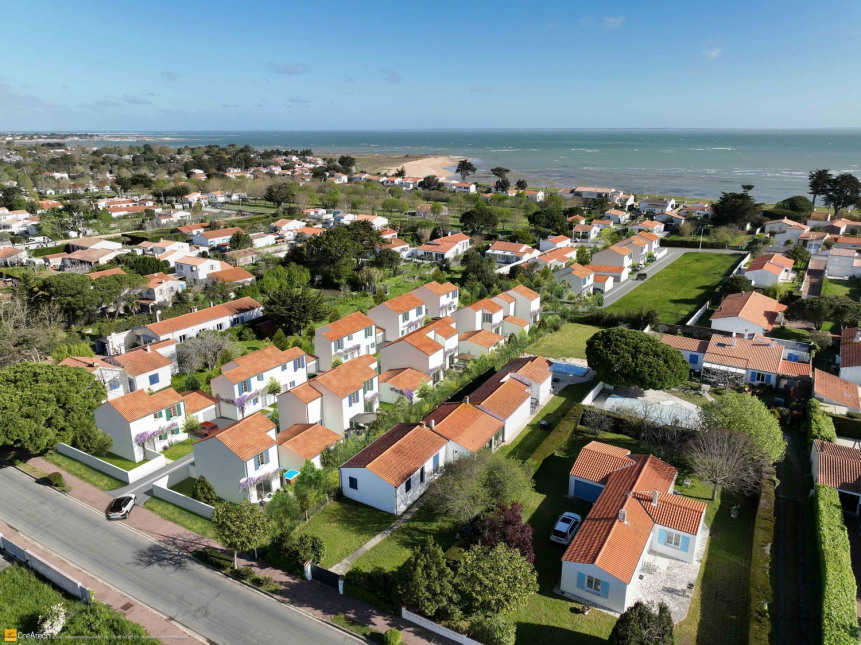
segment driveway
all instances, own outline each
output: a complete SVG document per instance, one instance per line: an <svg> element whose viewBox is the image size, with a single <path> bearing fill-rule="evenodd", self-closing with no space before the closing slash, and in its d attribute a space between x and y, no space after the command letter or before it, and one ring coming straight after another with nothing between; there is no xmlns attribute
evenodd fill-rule
<svg viewBox="0 0 861 645"><path fill-rule="evenodd" d="M142 506L149 497L144 494L151 489L153 482L193 462L194 458L193 452L186 455L166 465L160 469L141 479L128 485L118 489L112 490L111 493L116 497L127 494L135 494L139 496L137 503Z"/></svg>
<svg viewBox="0 0 861 645"><path fill-rule="evenodd" d="M164 544L158 543L120 522L108 522L101 513L51 489L40 485L16 468L0 468L0 515L6 523L24 535L142 603L149 606L214 643L236 644L281 643L355 643L355 640L330 626L214 571Z"/></svg>

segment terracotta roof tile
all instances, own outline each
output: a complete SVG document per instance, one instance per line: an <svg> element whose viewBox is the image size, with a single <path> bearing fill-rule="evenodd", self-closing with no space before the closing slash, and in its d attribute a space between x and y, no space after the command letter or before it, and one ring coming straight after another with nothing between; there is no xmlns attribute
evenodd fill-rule
<svg viewBox="0 0 861 645"><path fill-rule="evenodd" d="M433 281L422 286L437 295L442 296L458 290L457 286L450 282L440 283Z"/></svg>
<svg viewBox="0 0 861 645"><path fill-rule="evenodd" d="M494 299L498 299L503 301L507 303L511 303L516 302L515 298L506 292L503 292L494 297Z"/></svg>
<svg viewBox="0 0 861 645"><path fill-rule="evenodd" d="M207 393L199 390L184 392L181 395L185 404L185 410L186 414L194 414L217 404L218 399Z"/></svg>
<svg viewBox="0 0 861 645"><path fill-rule="evenodd" d="M732 338L720 335L714 335L710 340L704 358L705 362L748 370L753 370L772 373L779 372L784 347L774 340L757 335L750 339L736 337Z"/></svg>
<svg viewBox="0 0 861 645"><path fill-rule="evenodd" d="M502 321L522 327L527 327L530 323L527 321L517 317L513 316L505 316Z"/></svg>
<svg viewBox="0 0 861 645"><path fill-rule="evenodd" d="M69 356L58 364L62 366L81 367L93 373L96 369L121 370L119 366L106 362L103 358L98 356L88 357Z"/></svg>
<svg viewBox="0 0 861 645"><path fill-rule="evenodd" d="M379 379L380 383L386 383L395 388L402 390L410 390L414 392L426 383L430 382L431 376L412 368L400 368L387 370L380 375Z"/></svg>
<svg viewBox="0 0 861 645"><path fill-rule="evenodd" d="M811 365L808 363L797 362L795 361L781 360L779 365L778 374L793 377L810 377L811 373Z"/></svg>
<svg viewBox="0 0 861 645"><path fill-rule="evenodd" d="M491 313L494 313L502 311L503 307L489 298L484 298L468 306L468 308L474 310L474 311L485 310Z"/></svg>
<svg viewBox="0 0 861 645"><path fill-rule="evenodd" d="M284 446L304 459L313 459L322 453L326 448L335 444L343 438L341 435L319 424L295 424L281 431L277 436L277 443Z"/></svg>
<svg viewBox="0 0 861 645"><path fill-rule="evenodd" d="M754 291L730 294L725 298L711 318L713 320L738 317L746 321L761 327L766 331L773 329L778 312L786 311L787 307L775 300Z"/></svg>
<svg viewBox="0 0 861 645"><path fill-rule="evenodd" d="M371 366L377 364L377 359L372 355L366 355L348 361L337 367L317 376L309 382L315 389L317 385L323 386L340 398L344 398L361 388L363 384L377 376L376 370Z"/></svg>
<svg viewBox="0 0 861 645"><path fill-rule="evenodd" d="M377 306L384 306L398 314L402 314L415 308L423 306L424 302L412 292L407 293L387 301Z"/></svg>
<svg viewBox="0 0 861 645"><path fill-rule="evenodd" d="M528 386L521 382L513 379L508 379L499 385L494 391L481 401L475 403L495 416L504 420L508 419L527 401L531 399L531 395Z"/></svg>
<svg viewBox="0 0 861 645"><path fill-rule="evenodd" d="M841 333L840 360L840 364L841 368L846 368L861 366L861 341L855 340L859 330L858 326L857 327L844 328Z"/></svg>
<svg viewBox="0 0 861 645"><path fill-rule="evenodd" d="M853 448L819 440L814 440L813 445L818 458L818 483L837 489L861 494L861 451Z"/></svg>
<svg viewBox="0 0 861 645"><path fill-rule="evenodd" d="M357 311L320 327L321 335L328 340L333 341L349 335L362 331L368 327L372 327L375 325L374 321L364 314Z"/></svg>
<svg viewBox="0 0 861 645"><path fill-rule="evenodd" d="M268 432L276 429L275 423L262 413L258 412L212 434L194 445L199 445L206 441L219 441L244 462L259 454L276 443L275 439L270 436Z"/></svg>
<svg viewBox="0 0 861 645"><path fill-rule="evenodd" d="M634 493L634 497L641 503L644 509L656 524L696 536L698 532L707 508L706 504L700 501L685 497L664 492L658 492L657 506L653 505L654 493L644 491Z"/></svg>
<svg viewBox="0 0 861 645"><path fill-rule="evenodd" d="M525 364L516 368L514 372L533 382L540 383L546 382L552 375L550 362L545 358L541 356L525 357L527 360Z"/></svg>
<svg viewBox="0 0 861 645"><path fill-rule="evenodd" d="M437 453L445 447L447 440L423 424L398 424L392 428L346 463L341 468L366 468L393 486L398 487L418 470Z"/></svg>
<svg viewBox="0 0 861 645"><path fill-rule="evenodd" d="M574 464L570 473L573 476L593 482L604 484L609 474L622 468L627 468L635 462L630 456L630 451L626 449L596 441L592 441L582 448Z"/></svg>
<svg viewBox="0 0 861 645"><path fill-rule="evenodd" d="M223 304L147 325L147 329L158 335L173 333L177 331L209 322L222 318L251 311L263 307L260 303L250 297L244 297Z"/></svg>
<svg viewBox="0 0 861 645"><path fill-rule="evenodd" d="M301 401L306 404L322 397L322 394L307 382L288 390L289 394L293 395Z"/></svg>
<svg viewBox="0 0 861 645"><path fill-rule="evenodd" d="M227 228L201 232L200 235L208 240L223 237L230 237L234 234L244 232L244 229L237 227L231 227Z"/></svg>
<svg viewBox="0 0 861 645"><path fill-rule="evenodd" d="M485 348L489 349L493 347L504 340L504 337L498 334L483 329L481 330L464 332L459 335L459 339L461 342L466 341L471 342Z"/></svg>
<svg viewBox="0 0 861 645"><path fill-rule="evenodd" d="M445 438L454 441L471 452L476 452L486 445L503 427L503 422L469 404L452 402L443 404L427 416L423 421L429 425L433 420L435 432Z"/></svg>
<svg viewBox="0 0 861 645"><path fill-rule="evenodd" d="M226 369L222 368L222 374L229 381L234 384L273 369L307 354L300 347L293 347L283 351L273 345L269 345L235 359L230 363L235 363L236 367Z"/></svg>
<svg viewBox="0 0 861 645"><path fill-rule="evenodd" d="M172 361L150 347L150 352L145 348L130 351L124 354L120 354L110 357L110 360L122 367L129 375L136 377L172 365Z"/></svg>
<svg viewBox="0 0 861 645"><path fill-rule="evenodd" d="M124 419L131 422L153 414L170 406L182 401L182 397L171 387L151 395L145 390L138 390L116 398L105 404L114 407Z"/></svg>
<svg viewBox="0 0 861 645"><path fill-rule="evenodd" d="M768 262L788 269L792 269L794 265L794 261L791 259L781 254L773 253L758 256L752 259L751 264L755 263Z"/></svg>
<svg viewBox="0 0 861 645"><path fill-rule="evenodd" d="M663 343L680 350L704 354L709 344L707 340L703 340L674 335L664 334L661 339Z"/></svg>
<svg viewBox="0 0 861 645"><path fill-rule="evenodd" d="M109 276L114 275L126 275L125 271L118 267L100 271L98 271L87 274L91 279L95 280L101 277Z"/></svg>
<svg viewBox="0 0 861 645"><path fill-rule="evenodd" d="M822 370L814 369L814 395L823 398L835 404L845 406L851 410L856 411L861 411L861 399L859 399L859 389L858 385Z"/></svg>
<svg viewBox="0 0 861 645"><path fill-rule="evenodd" d="M254 280L254 275L242 268L238 267L234 267L218 271L208 274L209 278L228 285L248 280Z"/></svg>

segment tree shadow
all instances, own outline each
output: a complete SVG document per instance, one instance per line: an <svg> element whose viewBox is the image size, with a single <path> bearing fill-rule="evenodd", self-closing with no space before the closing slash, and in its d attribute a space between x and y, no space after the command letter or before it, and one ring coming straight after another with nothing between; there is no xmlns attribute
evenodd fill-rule
<svg viewBox="0 0 861 645"><path fill-rule="evenodd" d="M155 566L163 568L168 568L176 570L185 569L189 563L189 557L183 552L167 544L157 543L138 551L135 555L135 563L145 567L150 567Z"/></svg>
<svg viewBox="0 0 861 645"><path fill-rule="evenodd" d="M551 625L525 622L517 622L517 641L525 643L575 643L579 645L604 645L607 641L603 638L581 632L574 634L568 629Z"/></svg>

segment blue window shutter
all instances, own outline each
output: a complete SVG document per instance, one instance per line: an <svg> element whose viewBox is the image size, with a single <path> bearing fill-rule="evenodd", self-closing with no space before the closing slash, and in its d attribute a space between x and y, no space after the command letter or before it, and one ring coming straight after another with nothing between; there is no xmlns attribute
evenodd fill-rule
<svg viewBox="0 0 861 645"><path fill-rule="evenodd" d="M686 552L689 550L689 546L690 540L689 536L684 536L684 534L681 538L681 542L680 547L681 551Z"/></svg>
<svg viewBox="0 0 861 645"><path fill-rule="evenodd" d="M667 544L666 543L666 539L667 533L666 529L659 529L658 536L658 544L663 545Z"/></svg>
<svg viewBox="0 0 861 645"><path fill-rule="evenodd" d="M603 580L601 581L600 598L608 598L610 585L607 581Z"/></svg>
<svg viewBox="0 0 861 645"><path fill-rule="evenodd" d="M766 374L765 377L765 382L767 383L771 383L771 374Z"/></svg>
<svg viewBox="0 0 861 645"><path fill-rule="evenodd" d="M264 463L267 464L270 462L269 453L268 449L267 451L264 452Z"/></svg>
<svg viewBox="0 0 861 645"><path fill-rule="evenodd" d="M586 590L585 589L586 577L585 573L579 572L577 574L577 588Z"/></svg>
<svg viewBox="0 0 861 645"><path fill-rule="evenodd" d="M698 356L694 354L692 354L691 353L689 362L692 364L697 364L698 362Z"/></svg>

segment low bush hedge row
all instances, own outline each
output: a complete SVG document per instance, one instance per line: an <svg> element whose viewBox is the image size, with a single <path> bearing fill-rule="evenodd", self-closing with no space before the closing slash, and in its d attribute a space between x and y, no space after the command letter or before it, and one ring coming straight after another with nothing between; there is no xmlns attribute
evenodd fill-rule
<svg viewBox="0 0 861 645"><path fill-rule="evenodd" d="M843 519L843 513L837 490L817 483L816 487L816 524L822 584L821 611L823 642L829 645L858 645L859 633L856 604L856 583L852 569L849 538Z"/></svg>
<svg viewBox="0 0 861 645"><path fill-rule="evenodd" d="M807 431L809 440L817 439L829 442L836 442L837 435L834 423L829 415L823 411L819 402L815 399L811 399L808 404L808 418Z"/></svg>
<svg viewBox="0 0 861 645"><path fill-rule="evenodd" d="M749 645L769 645L769 637L771 628L770 611L773 594L770 576L771 549L774 538L775 518L774 511L776 491L769 475L762 481L759 504L754 523L753 548L751 562L750 589L750 618Z"/></svg>
<svg viewBox="0 0 861 645"><path fill-rule="evenodd" d="M839 416L830 416L831 420L835 428L836 434L838 436L856 439L861 439L861 420Z"/></svg>
<svg viewBox="0 0 861 645"><path fill-rule="evenodd" d="M584 408L579 402L573 406L556 425L549 435L538 446L533 453L526 461L537 471L545 459L555 453L557 449L565 443L580 423Z"/></svg>

